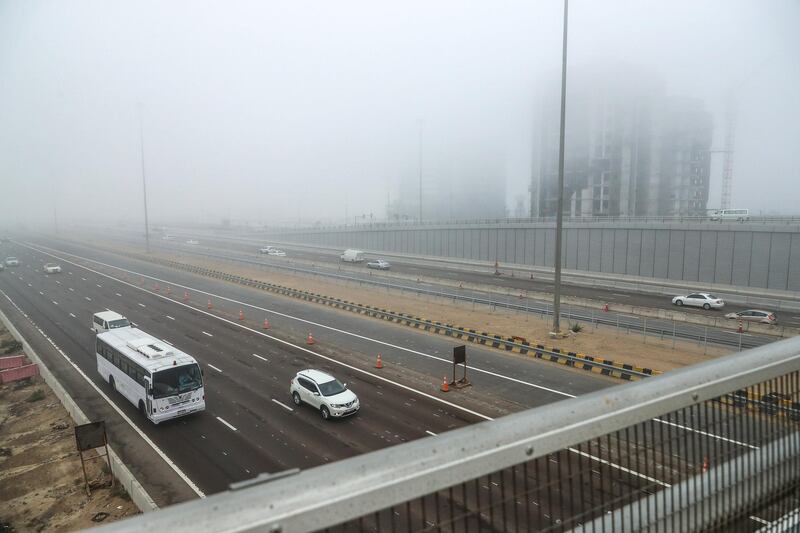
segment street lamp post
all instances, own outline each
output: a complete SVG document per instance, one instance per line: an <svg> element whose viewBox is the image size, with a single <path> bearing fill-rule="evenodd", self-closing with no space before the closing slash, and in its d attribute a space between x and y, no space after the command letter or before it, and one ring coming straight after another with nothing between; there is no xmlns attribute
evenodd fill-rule
<svg viewBox="0 0 800 533"><path fill-rule="evenodd" d="M143 198L144 204L145 239L146 241L146 252L150 254L149 231L149 227L147 203L146 177L143 138L143 129L142 108L142 104L139 102L138 107L140 134L141 168L142 174Z"/></svg>
<svg viewBox="0 0 800 533"><path fill-rule="evenodd" d="M558 198L556 222L556 233L554 267L554 288L553 321L552 333L560 336L560 307L561 273L562 237L564 193L565 127L566 76L567 56L568 12L568 0L564 0L564 9L562 53L561 101L560 118L559 159L558 182Z"/></svg>

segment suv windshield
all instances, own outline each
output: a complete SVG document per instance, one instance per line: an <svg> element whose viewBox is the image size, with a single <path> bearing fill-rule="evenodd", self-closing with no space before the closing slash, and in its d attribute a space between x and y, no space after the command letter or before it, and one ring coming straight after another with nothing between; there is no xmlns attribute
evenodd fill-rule
<svg viewBox="0 0 800 533"><path fill-rule="evenodd" d="M130 322L126 319L116 319L118 320L113 320L108 322L108 325L109 329L113 329L130 326Z"/></svg>
<svg viewBox="0 0 800 533"><path fill-rule="evenodd" d="M175 395L194 390L202 386L202 377L201 372L197 364L190 364L177 367L172 367L155 373L153 377L153 397L156 399Z"/></svg>
<svg viewBox="0 0 800 533"><path fill-rule="evenodd" d="M335 379L334 380L326 383L318 384L320 391L323 396L332 396L338 394L345 391L346 389L345 385Z"/></svg>

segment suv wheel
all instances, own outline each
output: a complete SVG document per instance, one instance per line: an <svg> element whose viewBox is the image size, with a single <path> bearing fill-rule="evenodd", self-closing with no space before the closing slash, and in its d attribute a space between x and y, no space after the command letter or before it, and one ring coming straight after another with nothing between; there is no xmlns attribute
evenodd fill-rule
<svg viewBox="0 0 800 533"><path fill-rule="evenodd" d="M293 401L296 406L300 406L301 404L301 399L298 393L299 392L294 391L292 395Z"/></svg>
<svg viewBox="0 0 800 533"><path fill-rule="evenodd" d="M330 416L330 412L326 406L321 406L320 411L321 415L324 420L328 420Z"/></svg>

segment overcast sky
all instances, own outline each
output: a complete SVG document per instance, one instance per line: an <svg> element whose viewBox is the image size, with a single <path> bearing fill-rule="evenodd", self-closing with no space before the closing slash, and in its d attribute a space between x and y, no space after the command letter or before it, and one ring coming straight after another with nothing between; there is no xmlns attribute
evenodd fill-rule
<svg viewBox="0 0 800 533"><path fill-rule="evenodd" d="M532 113L536 91L559 80L562 5L561 1L247 2L154 1L150 2L0 0L0 180L3 205L0 222L51 220L55 207L61 219L100 217L135 220L141 216L141 163L137 103L142 102L145 163L151 219L158 221L218 221L224 217L272 222L344 221L345 212L384 215L387 200L418 174L419 123L423 121L423 152L431 158L458 159L458 149L499 154L497 180L504 180L510 208L518 194L526 196L530 177ZM715 116L715 148L722 148L724 97L733 86L738 101L733 206L800 215L800 176L800 1L615 1L573 0L570 5L569 70L611 62L646 68L665 79L668 94L701 97ZM719 204L720 157L712 166L711 208Z"/></svg>

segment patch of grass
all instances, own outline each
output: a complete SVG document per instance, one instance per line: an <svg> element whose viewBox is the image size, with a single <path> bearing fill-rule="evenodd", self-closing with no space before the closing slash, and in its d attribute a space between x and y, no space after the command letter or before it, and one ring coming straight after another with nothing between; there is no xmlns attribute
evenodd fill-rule
<svg viewBox="0 0 800 533"><path fill-rule="evenodd" d="M15 339L11 340L7 340L0 342L0 352L5 355L22 350L22 344Z"/></svg>
<svg viewBox="0 0 800 533"><path fill-rule="evenodd" d="M569 329L573 332L576 333L582 331L583 327L581 324L576 322L576 323L571 324Z"/></svg>
<svg viewBox="0 0 800 533"><path fill-rule="evenodd" d="M25 400L30 403L31 403L39 401L44 399L45 398L45 394L43 390L41 389L37 389Z"/></svg>

